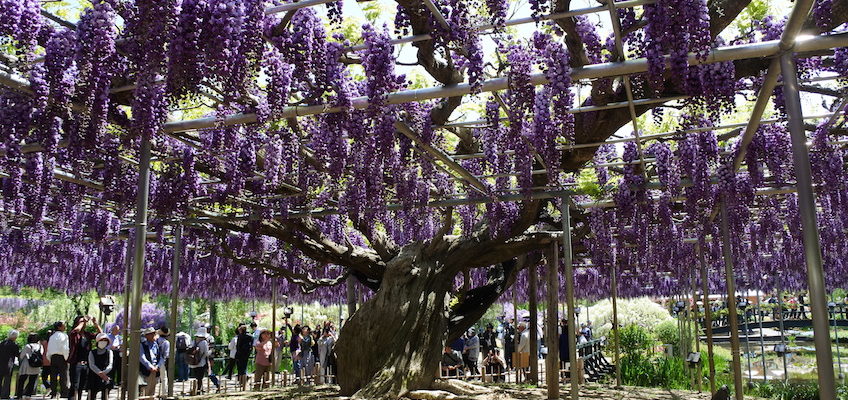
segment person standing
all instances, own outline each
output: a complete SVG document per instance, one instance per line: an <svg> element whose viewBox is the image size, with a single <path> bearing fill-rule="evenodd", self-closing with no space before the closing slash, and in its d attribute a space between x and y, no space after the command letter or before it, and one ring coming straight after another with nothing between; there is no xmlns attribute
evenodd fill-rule
<svg viewBox="0 0 848 400"><path fill-rule="evenodd" d="M64 321L59 321L54 324L54 332L50 337L48 341L46 357L50 360L50 379L52 383L51 391L49 397L54 398L59 396L64 397L68 397L70 388L69 383L69 370L68 359L70 351L69 336L65 333L66 327Z"/></svg>
<svg viewBox="0 0 848 400"><path fill-rule="evenodd" d="M273 343L271 339L273 335L271 331L266 329L261 329L259 341L254 347L256 352L255 362L254 383L254 390L258 390L264 387L266 381L270 381L268 374L271 369L271 360L273 348Z"/></svg>
<svg viewBox="0 0 848 400"><path fill-rule="evenodd" d="M313 339L311 332L311 328L308 326L303 326L302 335L300 343L300 352L299 356L301 361L301 373L304 377L306 383L310 380L307 377L312 375L314 371L314 365L315 363L312 351Z"/></svg>
<svg viewBox="0 0 848 400"><path fill-rule="evenodd" d="M27 339L27 343L22 350L19 357L19 362L20 368L17 383L17 399L29 400L35 393L35 386L37 379L41 372L44 360L44 351L39 341L39 335L36 333L30 333Z"/></svg>
<svg viewBox="0 0 848 400"><path fill-rule="evenodd" d="M17 360L20 354L20 348L15 341L18 339L18 331L12 329L8 334L6 340L0 342L0 399L11 399L11 384L14 368Z"/></svg>
<svg viewBox="0 0 848 400"><path fill-rule="evenodd" d="M329 383L327 377L329 375L334 375L330 363L335 341L335 339L329 327L324 328L322 336L319 342L318 351L319 355L320 371L319 377L320 379L320 383L325 384Z"/></svg>
<svg viewBox="0 0 848 400"><path fill-rule="evenodd" d="M140 377L146 384L143 392L139 389L139 393L144 393L147 396L154 396L156 393L156 388L159 376L160 368L162 365L158 346L155 340L156 330L149 326L142 331L142 335L144 338L141 343L140 370L139 369Z"/></svg>
<svg viewBox="0 0 848 400"><path fill-rule="evenodd" d="M78 316L75 320L72 330L68 335L69 347L69 353L68 360L70 376L70 386L71 390L68 397L70 399L83 399L83 393L87 386L88 369L88 354L91 349L94 340L97 334L103 333L95 318L86 316ZM93 323L95 333L87 331L86 328L89 322Z"/></svg>
<svg viewBox="0 0 848 400"><path fill-rule="evenodd" d="M168 341L169 333L169 329L166 327L162 327L158 329L156 342L159 349L160 363L162 367L159 372L160 378L159 382L163 388L167 388L168 381L171 377L167 376L168 364L174 361L171 358L171 347L169 339Z"/></svg>
<svg viewBox="0 0 848 400"><path fill-rule="evenodd" d="M503 329L504 355L507 367L509 368L513 368L513 354L515 351L515 329L510 320L509 320L504 323Z"/></svg>
<svg viewBox="0 0 848 400"><path fill-rule="evenodd" d="M498 347L497 344L497 334L494 330L494 326L490 323L491 324L487 324L485 331L480 335L480 341L481 349L484 355L484 356L488 357L492 350Z"/></svg>
<svg viewBox="0 0 848 400"><path fill-rule="evenodd" d="M89 373L88 380L89 400L96 400L99 392L103 400L107 400L109 396L109 391L114 387L114 382L110 376L110 372L113 370L114 362L113 352L111 348L111 340L107 334L101 333L96 336L96 348L89 352L88 359Z"/></svg>
<svg viewBox="0 0 848 400"><path fill-rule="evenodd" d="M176 371L176 382L183 382L189 379L189 367L186 361L186 353L192 340L190 335L184 332L180 332L175 335Z"/></svg>
<svg viewBox="0 0 848 400"><path fill-rule="evenodd" d="M480 338L476 335L476 331L473 327L468 329L467 334L467 338L464 345L463 352L465 355L466 366L469 372L472 376L479 375L478 364L480 348Z"/></svg>
<svg viewBox="0 0 848 400"><path fill-rule="evenodd" d="M215 385L216 389L220 391L220 383L215 372L214 367L215 359L216 357L214 344L215 342L215 335L219 334L217 326L213 328L209 323L206 326L207 331L206 337L208 348L207 360L208 370L208 376L211 382ZM209 332L214 332L214 335Z"/></svg>
<svg viewBox="0 0 848 400"><path fill-rule="evenodd" d="M292 336L289 345L289 349L292 361L293 373L297 382L300 382L301 369L302 361L300 355L300 343L301 339L302 329L298 323L294 327L290 328L292 332Z"/></svg>
<svg viewBox="0 0 848 400"><path fill-rule="evenodd" d="M530 360L529 354L530 352L530 335L525 323L523 322L518 325L517 333L518 335L518 343L516 347L516 359L512 360L516 369L520 369L526 372L525 368L529 368L530 362L534 361L539 362L536 360Z"/></svg>
<svg viewBox="0 0 848 400"><path fill-rule="evenodd" d="M247 368L249 360L253 347L253 337L247 333L247 327L243 324L238 327L238 334L236 342L236 346L235 359L238 379L240 386L244 387L247 382Z"/></svg>
<svg viewBox="0 0 848 400"><path fill-rule="evenodd" d="M120 332L120 326L116 324L113 324L107 337L110 339L110 349L112 352L112 364L113 368L111 370L110 375L113 385L120 385L121 374L122 358L121 352L123 344L123 338Z"/></svg>
<svg viewBox="0 0 848 400"><path fill-rule="evenodd" d="M228 344L228 356L227 361L222 374L226 376L228 380L232 380L232 374L236 364L237 343L238 339L239 332L242 325L240 325L236 330L234 335Z"/></svg>
<svg viewBox="0 0 848 400"><path fill-rule="evenodd" d="M276 337L274 355L274 365L278 368L273 372L278 374L279 370L279 366L281 365L282 355L288 343L287 331L284 325L279 331Z"/></svg>
<svg viewBox="0 0 848 400"><path fill-rule="evenodd" d="M203 380L208 373L209 369L208 363L209 347L207 340L207 333L205 327L200 327L195 334L194 343L186 352L186 361L190 369L192 378L196 380L196 385L198 393L202 392L203 386Z"/></svg>

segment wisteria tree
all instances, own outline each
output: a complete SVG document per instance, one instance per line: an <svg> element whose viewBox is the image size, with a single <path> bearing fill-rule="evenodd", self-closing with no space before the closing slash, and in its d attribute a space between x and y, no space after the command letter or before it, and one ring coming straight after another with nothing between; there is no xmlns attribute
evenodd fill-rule
<svg viewBox="0 0 848 400"><path fill-rule="evenodd" d="M533 199L535 188L562 188L589 160L611 156L595 146L564 150L563 146L602 142L633 120L627 106L573 114L570 109L628 101L621 78L592 79L589 96L577 104L572 72L589 65L646 57L649 71L630 77L634 93L643 98L688 98L683 102L693 126L713 124L733 108L735 92L742 86L756 90L769 61L760 59L689 66L689 53L701 61L727 39L719 36L752 1L659 0L636 9L618 9L624 44L619 50L614 37L602 38L592 20L584 16L547 20L546 14L571 10L571 1L531 0L530 5L538 27L532 38L514 37L504 23L511 6L506 0L439 0L437 15L418 0L398 0L393 31L370 23L352 32L344 28L342 1L328 3L326 21L314 9L254 0L99 0L83 12L76 24L55 24L42 17L36 0L0 0L0 31L16 51L4 56L10 90L0 91L0 125L5 151L3 189L4 222L22 227L4 232L3 246L28 253L26 261L56 267L55 253L43 252L45 241L91 240L105 253L107 238L119 232L119 219L131 216L137 173L133 163L141 138L152 139L155 156L151 205L157 230L177 220L187 226L187 264L203 259L255 268L309 291L336 286L350 275L373 293L345 325L336 348L342 394L374 398L429 387L437 374L441 344L465 331L513 284L521 270L535 265L538 255L520 263L517 258L545 249L560 238L559 199ZM716 196L709 180L719 144L697 138L675 150L660 142L643 151L658 159L658 168L646 172L634 163L624 167L615 199L620 208L616 230L645 250L650 240L676 238L671 198L679 194L681 174L696 182L687 205L697 214ZM397 103L390 95L413 89L392 43L393 35L416 36L414 67L445 87L468 85L470 94L433 101ZM614 222L601 211L591 216L572 210L577 253L591 251L598 263L614 262L612 251L597 251L611 241ZM807 30L827 33L848 20L848 0L819 1ZM768 19L733 38L735 44L777 39L782 29L780 20ZM485 101L483 128L447 126L469 101ZM645 199L646 178L657 177L664 190L657 214ZM479 95L488 76L508 76L509 89L489 96ZM842 48L815 67L846 73L846 54ZM636 106L635 114L660 113L662 102ZM624 161L639 159L635 144L625 146ZM496 27L485 39L474 26L488 22ZM692 161L692 167L668 168L673 157ZM677 250L657 248L656 257L670 261ZM536 89L532 74L542 73L547 82ZM492 201L517 192L520 201ZM585 247L581 240L591 233L599 239ZM597 176L603 185L608 171L599 168ZM626 233L624 220L638 223ZM62 255L80 253L65 246Z"/></svg>

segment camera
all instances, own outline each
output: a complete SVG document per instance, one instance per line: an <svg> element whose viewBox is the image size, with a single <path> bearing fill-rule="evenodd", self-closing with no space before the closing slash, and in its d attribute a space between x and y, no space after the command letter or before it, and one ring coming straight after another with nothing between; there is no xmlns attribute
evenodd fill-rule
<svg viewBox="0 0 848 400"><path fill-rule="evenodd" d="M285 317L286 318L290 318L294 311L292 307L286 307L283 312Z"/></svg>

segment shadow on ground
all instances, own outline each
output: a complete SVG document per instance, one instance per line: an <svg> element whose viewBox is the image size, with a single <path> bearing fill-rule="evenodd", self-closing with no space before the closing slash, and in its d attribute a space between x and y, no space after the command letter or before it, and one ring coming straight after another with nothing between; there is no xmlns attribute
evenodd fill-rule
<svg viewBox="0 0 848 400"><path fill-rule="evenodd" d="M616 389L609 385L589 384L580 389L580 399L593 400L710 400L709 393L699 393L687 391L656 388L628 387ZM341 400L349 398L338 395L338 387L330 385L276 388L258 392L234 392L192 397L193 400L213 399L218 400ZM492 392L478 395L455 396L454 400L547 400L546 391L541 388L532 388L513 385L485 385ZM561 399L570 399L567 385L561 394ZM758 398L746 396L746 400L758 400Z"/></svg>

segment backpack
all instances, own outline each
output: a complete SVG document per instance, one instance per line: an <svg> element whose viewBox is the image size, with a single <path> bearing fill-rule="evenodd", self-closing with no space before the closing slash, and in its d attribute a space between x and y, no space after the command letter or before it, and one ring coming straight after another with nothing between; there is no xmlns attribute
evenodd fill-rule
<svg viewBox="0 0 848 400"><path fill-rule="evenodd" d="M37 350L33 348L33 351L27 360L30 367L38 368L43 366L43 356L40 348Z"/></svg>
<svg viewBox="0 0 848 400"><path fill-rule="evenodd" d="M188 341L187 337L183 335L179 335L176 339L176 344L175 344L177 352L178 351L186 351L188 348Z"/></svg>
<svg viewBox="0 0 848 400"><path fill-rule="evenodd" d="M195 345L187 350L186 355L186 363L190 365L198 365L203 357L199 347Z"/></svg>

